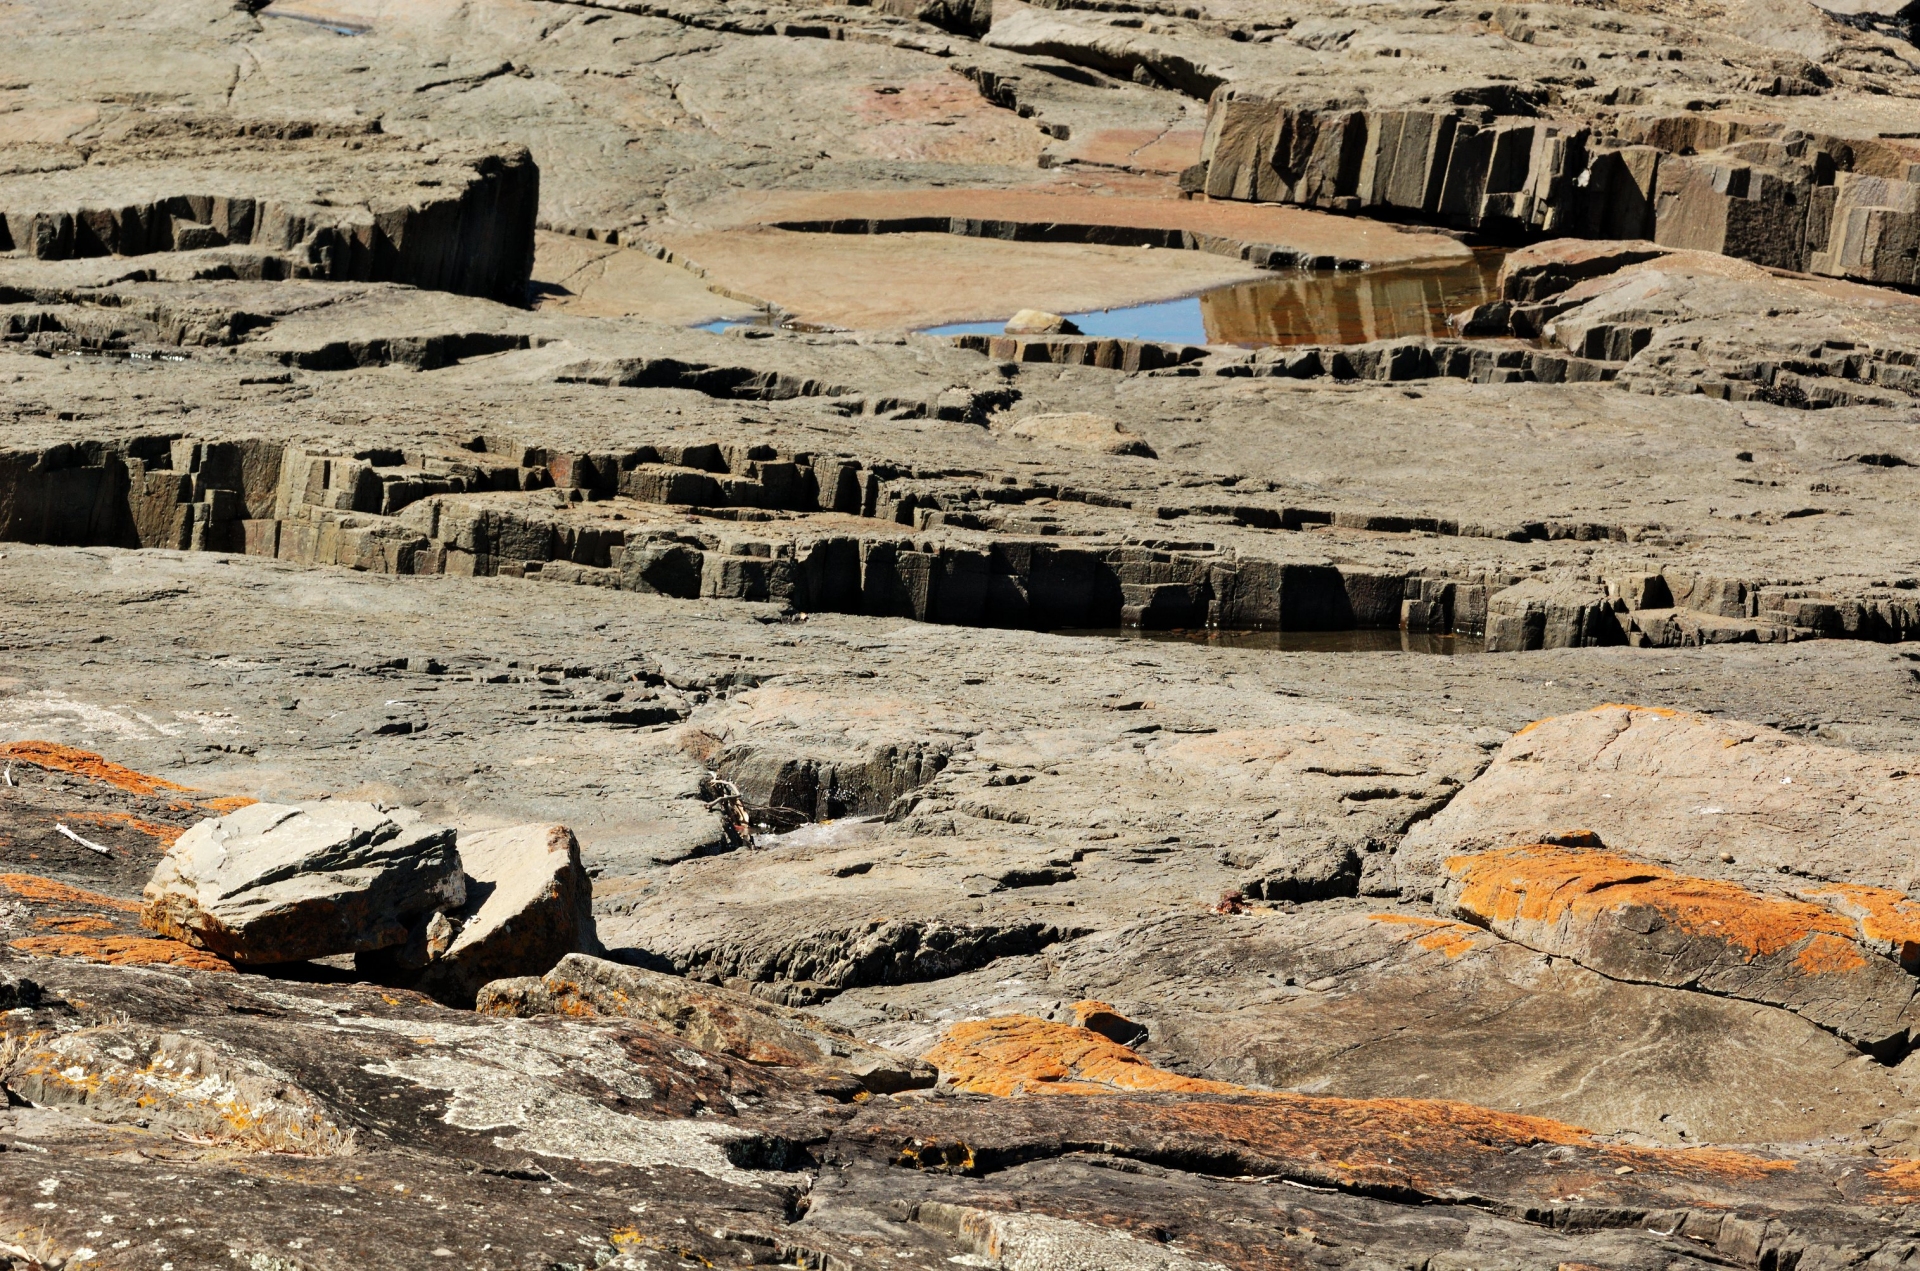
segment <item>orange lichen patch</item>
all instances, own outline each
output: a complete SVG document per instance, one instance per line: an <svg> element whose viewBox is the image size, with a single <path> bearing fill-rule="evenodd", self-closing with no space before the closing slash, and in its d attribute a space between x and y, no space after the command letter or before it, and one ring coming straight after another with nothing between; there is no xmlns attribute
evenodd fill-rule
<svg viewBox="0 0 1920 1271"><path fill-rule="evenodd" d="M1895 958L1911 970L1920 964L1920 901L1915 901L1904 892L1858 884L1822 884L1794 890L1795 895L1824 905L1851 920L1863 941L1877 950Z"/></svg>
<svg viewBox="0 0 1920 1271"><path fill-rule="evenodd" d="M1909 1202L1920 1201L1920 1159L1897 1159L1884 1162L1883 1167L1873 1172L1872 1181L1892 1198Z"/></svg>
<svg viewBox="0 0 1920 1271"><path fill-rule="evenodd" d="M38 903L82 905L136 913L141 907L139 903L126 901L78 888L53 880L26 874L9 873L0 875L0 887L25 900Z"/></svg>
<svg viewBox="0 0 1920 1271"><path fill-rule="evenodd" d="M191 969L228 972L235 971L232 964L212 954L167 938L118 935L102 937L82 936L48 936L23 938L10 942L10 948L38 956L72 958L121 966L167 965Z"/></svg>
<svg viewBox="0 0 1920 1271"><path fill-rule="evenodd" d="M1803 1193L1799 1162L1725 1149L1672 1149L1607 1145L1578 1125L1445 1100L1326 1097L1194 1079L1156 1069L1133 1053L1074 1026L1020 1015L953 1024L925 1059L939 1066L944 1082L963 1092L1037 1100L1078 1095L1087 1102L1065 1121L1040 1109L990 1114L964 1137L922 1119L917 1105L877 1113L871 1127L896 1138L901 1166L946 1173L970 1173L1004 1150L994 1142L996 1124L1069 1125L1075 1141L1166 1143L1191 1141L1327 1185L1403 1188L1434 1195L1469 1188L1477 1195L1562 1196L1577 1192L1590 1203L1672 1208L1700 1202L1702 1188L1734 1184ZM1863 1179L1860 1188L1866 1200L1884 1204L1897 1188ZM1920 1189L1920 1161L1897 1180ZM1530 1149L1575 1148L1572 1156ZM1829 1185L1812 1178L1805 1185L1820 1191Z"/></svg>
<svg viewBox="0 0 1920 1271"><path fill-rule="evenodd" d="M1635 711L1644 712L1663 718L1678 718L1691 713L1672 708L1652 707L1626 703L1601 703L1584 713L1593 714L1613 710ZM1551 721L1562 717L1547 717L1531 722L1517 731L1514 736L1523 736Z"/></svg>
<svg viewBox="0 0 1920 1271"><path fill-rule="evenodd" d="M1824 906L1758 894L1731 883L1679 875L1663 867L1610 852L1569 850L1544 843L1448 858L1447 867L1459 885L1457 906L1494 924L1528 923L1548 927L1569 919L1588 920L1632 904L1653 908L1684 933L1720 940L1750 961L1826 935L1850 943L1856 931L1852 923Z"/></svg>
<svg viewBox="0 0 1920 1271"><path fill-rule="evenodd" d="M1025 1095L1122 1095L1136 1093L1251 1096L1281 1107L1280 1115L1330 1117L1351 1129L1370 1127L1391 1135L1440 1126L1482 1142L1577 1144L1590 1139L1586 1129L1547 1119L1506 1113L1449 1101L1410 1099L1339 1099L1260 1090L1232 1083L1188 1077L1157 1068L1132 1051L1077 1026L1018 1015L955 1023L923 1058L938 1067L943 1079L962 1092L1015 1097ZM1204 1104L1180 1105L1195 1116L1246 1111L1243 1105Z"/></svg>
<svg viewBox="0 0 1920 1271"><path fill-rule="evenodd" d="M106 825L123 825L157 840L164 849L169 848L185 832L183 827L164 825L142 819L129 813L113 812L76 812L63 815L63 819L81 824Z"/></svg>
<svg viewBox="0 0 1920 1271"><path fill-rule="evenodd" d="M1007 1096L1044 1093L1105 1094L1139 1091L1234 1094L1246 1089L1229 1083L1191 1078L1156 1068L1132 1050L1086 1028L1019 1015L954 1023L925 1057L958 1089L967 1092Z"/></svg>
<svg viewBox="0 0 1920 1271"><path fill-rule="evenodd" d="M192 788L136 771L108 761L98 754L46 741L21 741L0 746L0 759L27 763L43 768L70 773L105 783L136 794L150 795L165 791L196 793Z"/></svg>
<svg viewBox="0 0 1920 1271"><path fill-rule="evenodd" d="M1384 924L1408 927L1424 934L1410 936L1421 949L1443 953L1450 961L1478 948L1476 938L1481 934L1478 930L1462 923L1395 913L1376 913L1367 915L1370 920Z"/></svg>
<svg viewBox="0 0 1920 1271"><path fill-rule="evenodd" d="M222 815L256 804L258 800L243 796L221 796L200 801L198 807Z"/></svg>
<svg viewBox="0 0 1920 1271"><path fill-rule="evenodd" d="M34 925L39 928L74 935L115 929L115 924L98 915L76 915L72 916L50 916L36 919Z"/></svg>
<svg viewBox="0 0 1920 1271"><path fill-rule="evenodd" d="M1866 965L1866 959L1852 941L1821 933L1811 938L1795 959L1796 968L1807 974L1837 974L1857 970Z"/></svg>

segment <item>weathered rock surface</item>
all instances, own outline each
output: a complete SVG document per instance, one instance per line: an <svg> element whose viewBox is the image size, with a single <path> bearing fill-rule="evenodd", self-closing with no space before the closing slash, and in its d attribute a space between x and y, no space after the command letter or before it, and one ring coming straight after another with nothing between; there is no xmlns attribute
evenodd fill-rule
<svg viewBox="0 0 1920 1271"><path fill-rule="evenodd" d="M600 951L592 910L592 885L581 863L578 842L566 825L530 825L464 833L457 838L465 901L438 912L440 919L412 925L407 943L357 955L362 968L378 980L413 987L451 1005L470 1006L484 984L504 977L540 974L571 953Z"/></svg>
<svg viewBox="0 0 1920 1271"><path fill-rule="evenodd" d="M861 1042L855 1036L801 1012L760 1000L747 993L578 954L569 954L545 976L498 980L482 988L476 1008L483 1014L531 1016L556 1013L576 1017L599 1015L636 1019L677 1034L698 1046L759 1064L829 1070L853 1076L870 1092L886 1094L933 1085L936 1075L933 1067Z"/></svg>
<svg viewBox="0 0 1920 1271"><path fill-rule="evenodd" d="M1771 729L1668 708L1609 705L1542 720L1516 733L1460 796L1409 835L1400 852L1403 879L1441 886L1446 857L1541 841L1573 828L1591 830L1605 845L1670 866L1677 872L1770 891L1819 885L1907 891L1913 863L1905 844L1913 796L1908 764L1898 756L1867 755L1800 740Z"/></svg>
<svg viewBox="0 0 1920 1271"><path fill-rule="evenodd" d="M466 885L451 829L420 823L417 814L388 811L367 802L329 801L299 805L260 803L195 826L174 843L146 886L140 920L151 929L242 964L273 964L405 945L411 932L442 910L459 908L466 899ZM485 922L472 947L479 947L495 924Z"/></svg>
<svg viewBox="0 0 1920 1271"><path fill-rule="evenodd" d="M1881 1267L1912 1260L1919 1098L1910 778L1919 716L1913 221L1918 49L1888 5L1742 3L1340 9L1276 1L798 4L663 0L105 4L80 19L47 6L0 11L19 71L0 93L0 1084L0 1259L31 1267L985 1266L1025 1271L1311 1267ZM246 799L261 807L410 808L460 842L395 898L333 870L293 945L262 873L225 900L163 888L175 936L136 926L141 884ZM1102 315L1099 334L920 335L940 323L1001 324L1019 306Z"/></svg>

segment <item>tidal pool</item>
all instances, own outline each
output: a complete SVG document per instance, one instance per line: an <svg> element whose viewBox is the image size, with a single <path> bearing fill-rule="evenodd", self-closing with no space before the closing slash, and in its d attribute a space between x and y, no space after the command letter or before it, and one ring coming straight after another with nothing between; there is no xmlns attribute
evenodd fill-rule
<svg viewBox="0 0 1920 1271"><path fill-rule="evenodd" d="M1169 301L1067 315L1086 335L1183 343L1252 347L1312 344L1355 344L1390 338L1448 336L1447 316L1498 297L1498 274L1504 250L1479 249L1467 260L1368 270L1286 272ZM930 335L999 334L1005 324L1002 320L949 324L927 329Z"/></svg>

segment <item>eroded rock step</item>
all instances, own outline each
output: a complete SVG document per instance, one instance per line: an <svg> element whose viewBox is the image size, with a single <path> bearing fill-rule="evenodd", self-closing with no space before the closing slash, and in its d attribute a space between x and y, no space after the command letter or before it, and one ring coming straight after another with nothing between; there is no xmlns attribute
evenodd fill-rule
<svg viewBox="0 0 1920 1271"><path fill-rule="evenodd" d="M377 123L246 122L215 116L146 114L134 116L96 148L85 171L14 172L0 179L0 250L40 261L182 252L216 252L206 268L234 278L387 281L522 304L532 263L531 238L539 197L539 172L525 148L405 141L382 134Z"/></svg>
<svg viewBox="0 0 1920 1271"><path fill-rule="evenodd" d="M674 596L772 602L800 611L861 613L959 625L1062 629L1124 626L1296 630L1384 628L1485 637L1490 652L1629 643L1652 646L1833 637L1904 641L1920 630L1920 598L1894 587L1850 593L1640 565L1617 573L1574 577L1446 566L1444 551L1424 570L1339 563L1317 553L1310 532L1321 526L1434 539L1625 541L1637 536L1624 527L1555 521L1494 528L1449 520L1266 505L1161 505L1150 522L1111 498L1045 484L999 484L914 473L906 466L748 445L681 444L610 454L562 454L501 439L477 439L470 449L363 449L347 454L268 442L146 438L119 445L93 443L6 455L3 536L18 541L237 552L383 573L534 577ZM1146 526L1194 519L1222 530L1214 542L1169 537Z"/></svg>

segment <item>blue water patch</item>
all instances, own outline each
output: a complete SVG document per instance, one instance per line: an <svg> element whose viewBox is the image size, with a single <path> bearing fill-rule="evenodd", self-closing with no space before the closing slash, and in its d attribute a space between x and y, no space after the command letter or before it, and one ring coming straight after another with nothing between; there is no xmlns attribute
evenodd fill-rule
<svg viewBox="0 0 1920 1271"><path fill-rule="evenodd" d="M1138 339L1172 343L1204 344L1207 340L1199 296L1193 296L1169 301L1064 315L1087 336ZM958 323L928 328L925 333L944 336L970 334L998 335L1003 332L1006 319L998 321Z"/></svg>

